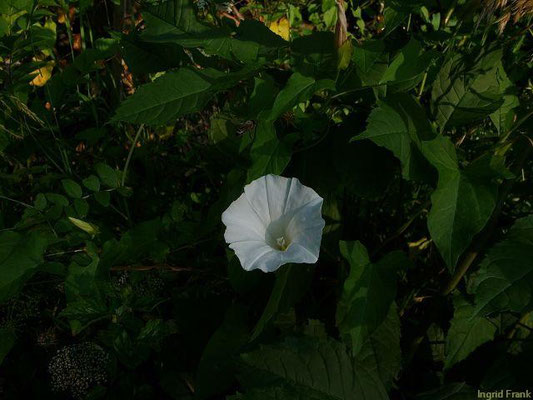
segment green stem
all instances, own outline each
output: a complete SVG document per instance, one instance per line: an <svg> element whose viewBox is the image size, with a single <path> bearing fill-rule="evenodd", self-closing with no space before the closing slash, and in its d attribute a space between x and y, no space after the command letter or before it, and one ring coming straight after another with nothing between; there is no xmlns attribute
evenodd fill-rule
<svg viewBox="0 0 533 400"><path fill-rule="evenodd" d="M122 175L121 186L124 186L125 184L127 173L132 156L141 132L142 132L143 128L144 128L144 124L141 124L136 134L129 151L126 161L123 173Z"/></svg>

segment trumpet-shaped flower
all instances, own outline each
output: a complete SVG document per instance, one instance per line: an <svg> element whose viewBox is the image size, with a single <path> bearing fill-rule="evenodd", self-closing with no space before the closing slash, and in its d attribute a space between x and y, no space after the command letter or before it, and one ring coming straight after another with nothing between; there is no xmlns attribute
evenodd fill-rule
<svg viewBox="0 0 533 400"><path fill-rule="evenodd" d="M245 270L259 269L265 272L273 272L286 263L316 263L318 259L322 234L325 222L321 215L323 200L314 190L301 184L297 178L289 178L273 175L267 175L253 181L244 187L244 193L228 207L222 215L222 222L226 225L225 240L235 252Z"/></svg>

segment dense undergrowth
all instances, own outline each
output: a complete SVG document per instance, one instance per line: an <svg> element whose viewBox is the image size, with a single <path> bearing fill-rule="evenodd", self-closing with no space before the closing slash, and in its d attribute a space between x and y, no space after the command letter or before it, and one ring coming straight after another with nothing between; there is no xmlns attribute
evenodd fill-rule
<svg viewBox="0 0 533 400"><path fill-rule="evenodd" d="M0 5L0 395L4 399L173 399L290 400L474 399L479 391L531 389L533 284L532 147L532 1L522 0L261 1L175 0L137 2L113 0L5 0ZM325 229L318 264L285 265L275 273L245 272L224 241L221 214L250 181L270 173L298 178L324 198Z"/></svg>

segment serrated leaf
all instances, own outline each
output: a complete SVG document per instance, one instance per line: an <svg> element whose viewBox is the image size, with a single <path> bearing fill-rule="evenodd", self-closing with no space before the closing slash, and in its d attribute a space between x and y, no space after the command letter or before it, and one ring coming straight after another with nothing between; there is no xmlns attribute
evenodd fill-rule
<svg viewBox="0 0 533 400"><path fill-rule="evenodd" d="M469 302L460 295L454 297L454 303L455 311L447 337L446 342L446 356L444 368L448 369L458 362L463 360L480 345L493 339L496 332L496 326L487 319L474 314L475 306Z"/></svg>
<svg viewBox="0 0 533 400"><path fill-rule="evenodd" d="M349 275L346 279L341 297L338 304L336 315L336 321L341 335L348 337L355 352L359 352L364 342L383 322L386 318L396 294L396 283L398 271L407 267L410 263L403 252L397 251L388 254L374 264L370 262L366 248L359 242L349 242L341 241L339 245L341 253L350 265Z"/></svg>
<svg viewBox="0 0 533 400"><path fill-rule="evenodd" d="M359 399L388 400L387 393L377 376L349 355L344 345L333 340L321 341L306 338L296 339L289 338L282 343L273 345L263 346L258 350L241 355L243 362L248 370L244 372L241 379L259 380L267 387L286 385L293 388L310 399L319 400L346 400Z"/></svg>

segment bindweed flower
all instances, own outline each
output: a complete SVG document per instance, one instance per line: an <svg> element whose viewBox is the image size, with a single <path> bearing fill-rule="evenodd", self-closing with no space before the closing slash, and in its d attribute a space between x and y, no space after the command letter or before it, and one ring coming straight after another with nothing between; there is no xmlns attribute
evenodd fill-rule
<svg viewBox="0 0 533 400"><path fill-rule="evenodd" d="M297 178L289 178L273 175L267 175L253 181L244 187L244 193L228 207L222 215L222 221L226 226L224 237L230 248L234 250L244 269L248 271L258 269L264 272L273 272L286 263L316 263L318 259L322 234L325 222L321 215L323 200L314 190L301 184Z"/></svg>

